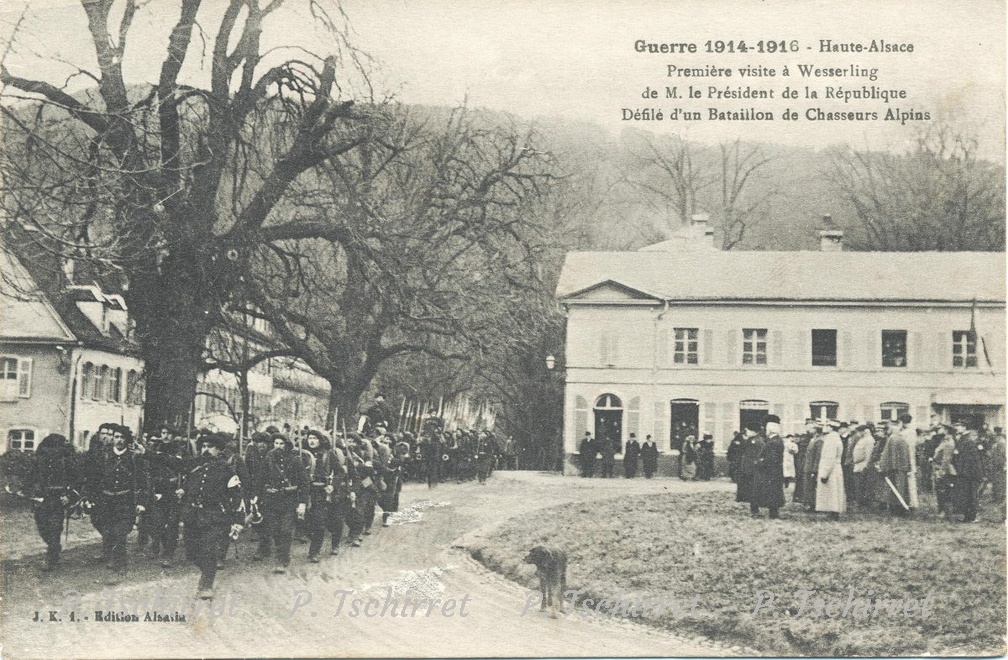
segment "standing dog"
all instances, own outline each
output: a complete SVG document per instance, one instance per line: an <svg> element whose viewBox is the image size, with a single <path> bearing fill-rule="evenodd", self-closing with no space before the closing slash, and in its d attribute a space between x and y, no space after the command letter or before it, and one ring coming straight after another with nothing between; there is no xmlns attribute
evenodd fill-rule
<svg viewBox="0 0 1008 660"><path fill-rule="evenodd" d="M535 565L542 595L541 610L546 610L548 604L551 607L555 617L559 611L566 589L566 579L567 557L563 550L541 546L535 546L529 552L523 562Z"/></svg>

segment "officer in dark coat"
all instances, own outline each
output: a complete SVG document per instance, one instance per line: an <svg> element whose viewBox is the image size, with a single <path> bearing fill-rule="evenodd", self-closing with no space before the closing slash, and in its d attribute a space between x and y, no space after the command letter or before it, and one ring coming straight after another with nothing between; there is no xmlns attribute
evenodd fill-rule
<svg viewBox="0 0 1008 660"><path fill-rule="evenodd" d="M784 449L783 441L780 435L780 418L776 415L767 415L765 433L757 439L755 444L759 449L756 457L750 510L753 517L759 517L759 508L768 508L770 519L779 518L779 508L785 505L783 469Z"/></svg>
<svg viewBox="0 0 1008 660"><path fill-rule="evenodd" d="M647 435L645 441L641 446L640 455L643 470L646 478L649 479L656 473L658 452L656 444L652 439L651 435Z"/></svg>
<svg viewBox="0 0 1008 660"><path fill-rule="evenodd" d="M727 453L726 457L727 461L728 476L733 482L737 481L738 466L741 452L742 442L742 432L735 432L731 441L727 449Z"/></svg>
<svg viewBox="0 0 1008 660"><path fill-rule="evenodd" d="M274 573L285 573L290 561L290 552L296 519L305 517L309 495L309 479L299 452L294 450L293 442L285 435L278 433L273 436L274 447L267 455L263 490L264 494L263 513L267 533L261 541L256 559L269 558L271 541L276 545L277 564Z"/></svg>
<svg viewBox="0 0 1008 660"><path fill-rule="evenodd" d="M761 447L758 443L762 438L753 428L747 427L743 431L740 437L739 456L736 477L737 490L736 495L736 502L752 503L756 466Z"/></svg>
<svg viewBox="0 0 1008 660"><path fill-rule="evenodd" d="M202 599L212 598L214 582L223 541L230 533L235 539L241 530L244 516L243 499L240 479L232 467L220 453L227 447L228 437L222 434L207 434L200 439L204 459L185 476L182 488L177 493L182 501L186 556L201 569L197 596Z"/></svg>
<svg viewBox="0 0 1008 660"><path fill-rule="evenodd" d="M625 448L623 461L624 473L626 478L634 478L636 474L638 461L641 452L641 448L635 433L631 433Z"/></svg>
<svg viewBox="0 0 1008 660"><path fill-rule="evenodd" d="M50 571L56 568L61 550L60 540L67 514L67 507L79 500L81 469L75 450L61 434L50 434L43 439L37 448L23 488L24 493L32 498L34 519L39 534L47 546L46 559L42 570Z"/></svg>
<svg viewBox="0 0 1008 660"><path fill-rule="evenodd" d="M162 555L162 567L166 568L170 567L178 545L179 527L181 516L181 508L176 492L182 485L187 461L185 456L187 440L173 440L169 437L156 438L146 455L153 488L153 498L149 521L152 539L151 549L154 556Z"/></svg>
<svg viewBox="0 0 1008 660"><path fill-rule="evenodd" d="M816 494L818 487L818 468L821 456L824 438L823 432L816 430L812 436L807 446L803 460L801 480L803 485L802 492L807 509L814 512L816 508Z"/></svg>
<svg viewBox="0 0 1008 660"><path fill-rule="evenodd" d="M119 572L124 572L126 567L126 538L135 525L138 515L149 508L152 494L146 460L131 449L132 435L128 427L116 425L113 431L113 445L105 451L92 476L92 485L89 491L96 497L91 515L99 518L94 524L102 532L103 554L110 562L110 567Z"/></svg>
<svg viewBox="0 0 1008 660"><path fill-rule="evenodd" d="M595 441L591 438L591 432L587 432L579 447L579 456L581 472L581 476L589 478L593 476L597 450Z"/></svg>
<svg viewBox="0 0 1008 660"><path fill-rule="evenodd" d="M436 486L440 482L441 475L442 457L445 451L440 432L436 431L421 444L421 453L425 466L427 482L429 488Z"/></svg>
<svg viewBox="0 0 1008 660"><path fill-rule="evenodd" d="M952 464L956 475L951 487L951 499L955 511L964 515L963 522L971 523L976 521L978 513L979 488L984 476L984 469L982 459L982 454L984 447L981 443L977 431L973 430L964 431L963 425L957 425L957 435L955 448L952 459Z"/></svg>

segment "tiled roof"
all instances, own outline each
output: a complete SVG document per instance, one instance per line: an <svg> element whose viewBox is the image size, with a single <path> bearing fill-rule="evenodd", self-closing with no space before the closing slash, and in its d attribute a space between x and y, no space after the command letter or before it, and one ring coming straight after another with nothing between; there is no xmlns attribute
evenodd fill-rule
<svg viewBox="0 0 1008 660"><path fill-rule="evenodd" d="M79 341L85 346L115 353L137 355L140 347L133 341L127 340L114 325L110 325L108 334L103 334L77 306L77 301L99 300L88 287L74 287L62 290L46 291L40 288L39 282L11 250L0 248L0 338L5 340L66 342Z"/></svg>
<svg viewBox="0 0 1008 660"><path fill-rule="evenodd" d="M845 301L893 301L1000 302L1005 302L1005 252L828 252L808 251L786 252L683 250L678 252L660 251L621 252L570 252L566 257L555 294L562 299L609 280L663 299L678 300Z"/></svg>
<svg viewBox="0 0 1008 660"><path fill-rule="evenodd" d="M75 341L75 339L69 328L62 322L57 312L39 289L37 284L30 274L14 256L5 250L0 250L0 339L11 341L51 342L55 343Z"/></svg>

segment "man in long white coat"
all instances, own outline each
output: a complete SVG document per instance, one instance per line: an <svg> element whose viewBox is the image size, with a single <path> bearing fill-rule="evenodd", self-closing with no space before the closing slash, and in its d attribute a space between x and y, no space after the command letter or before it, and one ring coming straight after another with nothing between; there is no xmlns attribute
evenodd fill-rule
<svg viewBox="0 0 1008 660"><path fill-rule="evenodd" d="M822 420L821 425L824 434L817 474L819 482L816 492L816 512L828 512L832 520L838 520L841 513L846 512L846 499L844 487L842 464L843 444L838 431L839 424L834 420Z"/></svg>

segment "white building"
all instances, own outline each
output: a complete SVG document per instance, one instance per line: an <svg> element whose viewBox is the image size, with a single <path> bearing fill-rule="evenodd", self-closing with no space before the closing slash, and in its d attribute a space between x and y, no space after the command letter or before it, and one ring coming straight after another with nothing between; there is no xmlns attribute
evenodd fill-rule
<svg viewBox="0 0 1008 660"><path fill-rule="evenodd" d="M672 429L683 422L713 436L718 450L724 452L734 432L747 422L773 412L781 417L785 432L798 432L808 416L877 422L907 411L924 427L939 419L1004 426L1005 376L1005 253L879 253L842 251L842 232L823 231L821 252L723 252L712 248L709 231L693 226L691 240L672 240L634 252L588 252L567 254L556 293L567 314L564 431L565 470L573 472L578 441L586 434L615 436L621 448L632 431L640 439L651 433L664 454L670 453Z"/></svg>
<svg viewBox="0 0 1008 660"><path fill-rule="evenodd" d="M96 285L72 286L44 291L19 260L8 250L0 250L0 428L4 442L0 450L32 450L47 433L61 433L85 450L88 436L103 422L115 422L139 431L144 398L142 377L143 363L138 356L125 303L121 296L106 294Z"/></svg>

